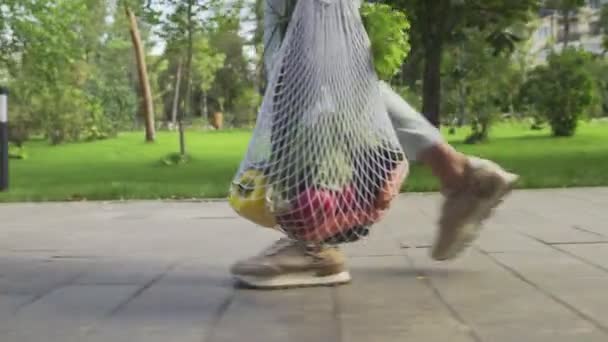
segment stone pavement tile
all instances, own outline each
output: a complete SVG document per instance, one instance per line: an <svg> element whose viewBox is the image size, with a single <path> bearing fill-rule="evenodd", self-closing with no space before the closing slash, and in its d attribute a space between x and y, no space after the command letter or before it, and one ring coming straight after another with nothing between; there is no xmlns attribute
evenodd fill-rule
<svg viewBox="0 0 608 342"><path fill-rule="evenodd" d="M575 198L584 201L585 204L591 207L605 207L606 204L608 204L608 189L604 188L581 188L577 189L576 188L572 189L565 189L560 191L565 196Z"/></svg>
<svg viewBox="0 0 608 342"><path fill-rule="evenodd" d="M230 275L229 271L231 264L227 263L223 260L203 258L190 259L174 264L168 272L158 281L158 285L162 286L169 285L179 285L201 286L201 288L206 288L211 287L216 288L220 288L224 287L230 289L234 286L234 282Z"/></svg>
<svg viewBox="0 0 608 342"><path fill-rule="evenodd" d="M90 330L85 341L142 342L170 341L179 342L200 342L213 324L222 306L227 299L229 292L224 288L212 289L194 285L170 285L168 286L154 286L146 291L123 309Z"/></svg>
<svg viewBox="0 0 608 342"><path fill-rule="evenodd" d="M17 332L17 324L16 313L21 306L31 301L32 297L31 296L2 294L0 292L0 341L12 341L16 340Z"/></svg>
<svg viewBox="0 0 608 342"><path fill-rule="evenodd" d="M573 255L582 259L591 264L595 265L608 272L608 243L604 244L577 244L565 245L553 246L556 248L567 252Z"/></svg>
<svg viewBox="0 0 608 342"><path fill-rule="evenodd" d="M8 294L0 293L0 325L4 319L15 315L19 308L23 305L31 301L34 298L31 296L15 294Z"/></svg>
<svg viewBox="0 0 608 342"><path fill-rule="evenodd" d="M427 248L399 248L430 245L435 234L440 198L434 194L411 194L399 198L385 220L379 224L370 239L346 247L355 283L336 289L302 289L276 292L234 291L228 272L230 264L239 258L250 256L273 242L280 234L254 225L234 215L226 203L202 203L152 202L1 205L0 212L3 222L0 232L0 319L0 342L13 342L28 325L36 326L30 336L45 334L54 327L65 328L63 333L48 333L50 340L115 341L195 341L286 340L353 341L362 340L446 340L449 336L458 340L511 341L543 341L554 338L558 341L608 341L602 329L608 316L602 288L606 288L604 245L575 244L583 242L599 242L606 233L604 202L607 189L590 192L528 191L516 192L489 222L477 243L496 263L474 251L456 262L437 265L429 262ZM412 256L419 270L411 270L406 257L382 257L402 253ZM47 325L37 321L56 308L63 315L54 315ZM526 233L544 241L561 243L550 247L521 233ZM14 311L26 318L15 323ZM79 316L83 316L72 325L67 317ZM69 304L84 296L81 306ZM418 271L427 272L427 278L418 278ZM486 303L495 304L488 315ZM84 291L71 294L72 287ZM100 297L109 299L99 305Z"/></svg>
<svg viewBox="0 0 608 342"><path fill-rule="evenodd" d="M490 221L509 229L512 229L528 236L531 236L544 242L549 243L594 242L603 241L607 241L607 238L593 231L584 229L576 220L559 220L547 214L521 209L498 212Z"/></svg>
<svg viewBox="0 0 608 342"><path fill-rule="evenodd" d="M76 342L85 340L87 332L116 306L137 289L133 286L66 286L52 292L32 303L20 309L16 316L14 329L15 335L15 341Z"/></svg>
<svg viewBox="0 0 608 342"><path fill-rule="evenodd" d="M255 342L276 342L291 341L295 342L322 341L332 342L340 340L339 332L340 328L336 317L335 300L332 295L333 290L329 288L307 288L278 291L239 290L231 301L223 315L205 342L238 342L242 341Z"/></svg>
<svg viewBox="0 0 608 342"><path fill-rule="evenodd" d="M111 202L68 202L46 203L42 205L35 203L9 203L0 205L0 216L6 224L32 224L40 222L38 218L43 216L48 218L46 223L71 222L85 219L94 220L107 220L114 219L120 221L125 221L141 219L150 219L156 221L170 221L213 218L231 218L236 217L235 213L225 202L151 201L130 201L126 202L115 201Z"/></svg>
<svg viewBox="0 0 608 342"><path fill-rule="evenodd" d="M545 246L551 253L544 254L528 255L520 253L506 253L489 255L514 275L522 279L570 309L581 317L593 322L595 326L608 332L608 297L605 292L608 287L608 273L603 270L591 265L560 251Z"/></svg>
<svg viewBox="0 0 608 342"><path fill-rule="evenodd" d="M425 247L431 245L435 237L439 212L434 209L428 210L428 206L434 206L434 204L426 204L430 201L440 203L435 200L438 196L420 195L416 195L418 194L399 198L396 202L384 221L382 223L390 227L394 236L398 236L400 240L400 245L408 247Z"/></svg>
<svg viewBox="0 0 608 342"><path fill-rule="evenodd" d="M170 261L136 261L114 258L116 259L104 260L91 264L88 268L86 273L75 282L75 284L84 285L142 285L150 281L166 270L170 265Z"/></svg>
<svg viewBox="0 0 608 342"><path fill-rule="evenodd" d="M516 196L519 200L514 199L505 203L505 207L514 209L518 211L519 215L511 215L513 219L517 219L522 220L527 218L536 223L540 220L545 220L546 224L540 226L548 227L573 228L582 232L586 231L594 234L596 239L603 236L605 240L608 236L608 228L604 223L608 218L608 213L597 206L593 206L588 202L571 196L559 195L559 191L551 192L531 192L518 193Z"/></svg>
<svg viewBox="0 0 608 342"><path fill-rule="evenodd" d="M417 270L421 272L442 299L474 332L480 341L499 342L524 341L528 342L545 341L606 341L608 336L599 329L578 315L518 278L485 256L472 250L468 255L452 262L441 263L430 260L423 250L414 250L407 253L414 263Z"/></svg>
<svg viewBox="0 0 608 342"><path fill-rule="evenodd" d="M401 247L427 247L432 245L436 237L437 229L437 224L429 218L420 213L402 219L400 225L402 227L402 231L400 235Z"/></svg>
<svg viewBox="0 0 608 342"><path fill-rule="evenodd" d="M499 220L489 220L486 224L475 244L489 252L518 252L531 254L538 253L546 253L547 251L543 248L543 244L522 234L506 225L500 223Z"/></svg>
<svg viewBox="0 0 608 342"><path fill-rule="evenodd" d="M466 327L459 323L423 280L418 279L416 271L412 270L404 256L392 257L355 258L350 261L353 284L337 288L339 317L342 328L343 341L353 342L362 341L381 341L385 342L398 341L473 341Z"/></svg>
<svg viewBox="0 0 608 342"><path fill-rule="evenodd" d="M436 193L412 193L408 194L406 193L405 195L400 197L395 203L400 207L405 208L416 208L420 210L428 216L426 217L438 218L441 208L443 197Z"/></svg>
<svg viewBox="0 0 608 342"><path fill-rule="evenodd" d="M232 208L225 202L168 202L158 202L157 207L152 213L151 219L161 221L190 220L200 221L202 225L205 220L214 219L222 219L229 220L238 218L238 216ZM150 210L144 209L143 212L144 214Z"/></svg>
<svg viewBox="0 0 608 342"><path fill-rule="evenodd" d="M125 222L141 220L148 220L160 223L165 223L189 221L196 221L204 224L204 220L212 220L216 219L231 220L239 218L236 214L227 204L222 202L214 203L166 202L157 201L159 202L143 202L124 204L126 203L117 203L105 206L105 215L93 216L102 219L111 219L120 222Z"/></svg>
<svg viewBox="0 0 608 342"><path fill-rule="evenodd" d="M41 296L50 291L59 287L70 284L77 280L86 270L88 263L87 261L73 260L49 260L14 257L0 258L0 293L28 295L34 297Z"/></svg>
<svg viewBox="0 0 608 342"><path fill-rule="evenodd" d="M384 222L380 223L372 228L368 236L354 243L345 244L341 246L342 249L348 257L382 256L395 255L400 255L400 235L397 230L389 226Z"/></svg>
<svg viewBox="0 0 608 342"><path fill-rule="evenodd" d="M184 342L194 341L199 342L206 336L214 325L227 302L233 292L232 287L228 286L227 274L214 269L208 270L206 274L207 281L203 282L192 281L172 273L181 266L177 265L173 269L137 290L125 301L113 309L112 314L90 330L85 341L96 342L136 342L140 341L151 342L161 341Z"/></svg>

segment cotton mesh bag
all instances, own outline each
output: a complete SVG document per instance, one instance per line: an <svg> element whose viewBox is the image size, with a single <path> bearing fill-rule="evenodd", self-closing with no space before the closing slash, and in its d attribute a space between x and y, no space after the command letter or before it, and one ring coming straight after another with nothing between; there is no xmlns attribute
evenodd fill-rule
<svg viewBox="0 0 608 342"><path fill-rule="evenodd" d="M290 238L306 242L321 244L337 244L356 241L368 235L371 227L382 219L399 190L408 172L408 164L380 95L378 78L374 70L369 41L357 7L352 0L302 0L297 2L281 47L277 54L257 120L246 154L232 183L229 200L236 212L256 224L281 230Z"/></svg>

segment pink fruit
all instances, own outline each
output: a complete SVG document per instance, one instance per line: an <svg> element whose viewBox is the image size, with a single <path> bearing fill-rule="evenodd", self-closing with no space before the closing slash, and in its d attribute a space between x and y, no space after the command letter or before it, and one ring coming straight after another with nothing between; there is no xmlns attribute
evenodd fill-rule
<svg viewBox="0 0 608 342"><path fill-rule="evenodd" d="M338 206L337 211L343 213L347 213L355 210L357 205L356 201L355 188L351 185L347 185L342 192L338 194Z"/></svg>
<svg viewBox="0 0 608 342"><path fill-rule="evenodd" d="M402 182L403 176L404 178L408 171L408 166L405 161L400 163L397 168L390 173L389 176L381 190L376 202L376 208L382 210L387 210L390 206L391 201L398 195Z"/></svg>
<svg viewBox="0 0 608 342"><path fill-rule="evenodd" d="M337 205L337 199L331 192L324 190L319 190L311 188L301 193L294 201L292 211L282 217L280 221L284 222L288 229L306 230L315 229L320 226L328 219L333 218Z"/></svg>

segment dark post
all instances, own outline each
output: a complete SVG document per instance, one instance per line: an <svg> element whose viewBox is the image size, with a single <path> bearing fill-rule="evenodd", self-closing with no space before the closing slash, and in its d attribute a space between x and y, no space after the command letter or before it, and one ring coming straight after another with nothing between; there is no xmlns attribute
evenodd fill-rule
<svg viewBox="0 0 608 342"><path fill-rule="evenodd" d="M8 89L0 87L0 191L8 190L8 162L9 156L8 147L9 143L8 128Z"/></svg>

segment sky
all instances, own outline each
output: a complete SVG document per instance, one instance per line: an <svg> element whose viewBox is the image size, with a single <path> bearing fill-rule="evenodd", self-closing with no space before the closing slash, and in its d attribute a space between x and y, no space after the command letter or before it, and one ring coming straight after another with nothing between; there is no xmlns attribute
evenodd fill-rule
<svg viewBox="0 0 608 342"><path fill-rule="evenodd" d="M240 35L248 39L252 37L252 33L255 28L255 24L249 21L243 21L241 24L241 30ZM162 54L165 48L165 44L163 40L155 34L152 39L155 43L155 45L151 52L152 54L157 55ZM241 17L244 18L251 15L251 8L254 0L246 0L245 8L241 12ZM165 15L171 12L171 7L164 5L156 8L161 11ZM244 52L247 56L251 58L255 57L255 51L251 48L246 47ZM227 0L225 5L229 6L231 1Z"/></svg>

